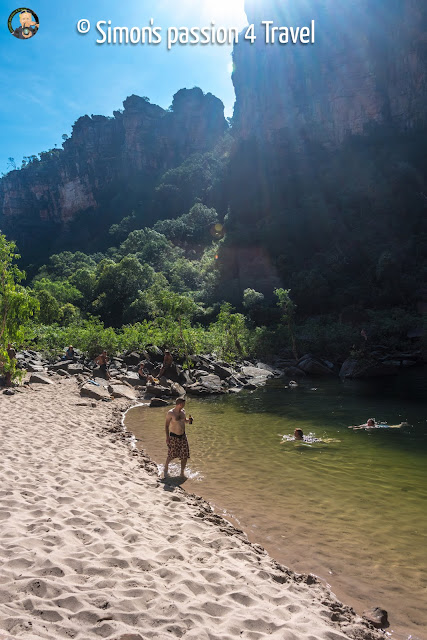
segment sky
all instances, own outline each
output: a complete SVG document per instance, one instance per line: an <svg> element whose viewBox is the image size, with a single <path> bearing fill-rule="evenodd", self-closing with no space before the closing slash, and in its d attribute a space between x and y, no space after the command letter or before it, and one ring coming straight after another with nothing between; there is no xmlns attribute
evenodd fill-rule
<svg viewBox="0 0 427 640"><path fill-rule="evenodd" d="M176 45L167 51L166 34L168 27L194 27L211 26L212 20L216 27L236 27L240 30L248 23L243 9L244 0L110 0L74 0L66 3L49 0L30 0L29 8L37 14L40 25L38 33L28 40L17 39L9 32L7 23L10 13L21 6L14 1L0 0L0 78L2 89L0 96L0 174L8 171L8 158L12 156L19 167L23 158L57 146L61 147L63 134L70 134L73 123L82 115L100 114L108 116L121 107L124 99L131 94L149 97L152 102L166 109L170 106L174 94L181 88L201 87L204 92L211 92L224 102L226 116L232 115L235 96L231 80L231 45ZM99 20L111 21L111 27L149 27L151 17L156 27L162 27L162 41L160 45L122 44L97 44L96 40L101 37L95 26ZM77 22L84 19L90 20L91 28L88 34L77 33ZM19 15L13 19L13 27L19 26Z"/></svg>

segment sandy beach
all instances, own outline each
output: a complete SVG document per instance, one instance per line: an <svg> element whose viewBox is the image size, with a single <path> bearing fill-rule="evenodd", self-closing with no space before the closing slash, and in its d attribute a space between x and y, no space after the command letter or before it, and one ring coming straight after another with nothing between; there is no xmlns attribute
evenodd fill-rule
<svg viewBox="0 0 427 640"><path fill-rule="evenodd" d="M163 484L144 455L132 450L120 427L121 413L127 407L123 400L96 402L80 397L76 379L55 379L53 384L22 387L12 396L0 395L0 422L2 449L0 497L0 640L16 638L58 638L130 640L173 637L202 640L251 639L310 640L352 638L371 640L385 636L369 628L351 609L338 602L313 576L298 575L277 564L260 546L250 544L244 534L213 513L208 504L178 487Z"/></svg>

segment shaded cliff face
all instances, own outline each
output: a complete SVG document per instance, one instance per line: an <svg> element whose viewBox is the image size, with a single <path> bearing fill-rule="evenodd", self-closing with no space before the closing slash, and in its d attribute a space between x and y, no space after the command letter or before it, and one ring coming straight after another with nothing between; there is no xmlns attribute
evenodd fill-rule
<svg viewBox="0 0 427 640"><path fill-rule="evenodd" d="M222 102L211 94L204 95L200 89L180 90L174 97L172 111L166 111L133 94L123 102L124 110L114 112L114 117L86 116L79 118L73 127L72 137L64 142L63 149L41 154L41 160L36 160L23 169L10 172L0 180L0 229L18 241L21 250L26 254L38 235L66 232L67 224L88 211L104 213L110 206L115 208L114 215L117 220L154 189L156 179L165 171L180 164L193 153L209 151L223 135L228 126L224 118L224 108Z"/></svg>
<svg viewBox="0 0 427 640"><path fill-rule="evenodd" d="M392 125L403 130L427 123L427 5L425 0L316 0L305 1L289 0L245 0L248 22L257 25L258 39L253 45L241 38L235 48L233 81L236 93L234 124L242 137L254 136L264 140L295 141L299 147L308 139L334 146L340 144L347 135L363 133L370 124ZM262 20L273 20L275 26L304 26L315 20L316 42L309 45L265 45L264 30L259 27Z"/></svg>

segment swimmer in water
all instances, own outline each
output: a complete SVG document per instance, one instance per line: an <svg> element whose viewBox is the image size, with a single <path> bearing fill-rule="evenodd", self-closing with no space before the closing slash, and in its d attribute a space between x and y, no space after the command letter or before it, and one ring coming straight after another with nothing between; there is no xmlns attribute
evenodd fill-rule
<svg viewBox="0 0 427 640"><path fill-rule="evenodd" d="M376 426L375 420L371 418L369 419L368 419L366 423L360 425L354 426L350 426L347 428L358 429L368 429L375 428Z"/></svg>
<svg viewBox="0 0 427 640"><path fill-rule="evenodd" d="M361 429L373 429L396 428L400 428L405 426L409 426L407 422L403 422L399 424L393 425L389 425L384 422L375 422L375 419L369 418L366 423L356 426L351 426L347 427L354 430Z"/></svg>
<svg viewBox="0 0 427 640"><path fill-rule="evenodd" d="M292 441L298 442L302 442L306 444L322 443L326 441L319 439L312 435L304 436L303 430L300 428L296 428L294 431L293 437L291 436L283 435L281 444Z"/></svg>

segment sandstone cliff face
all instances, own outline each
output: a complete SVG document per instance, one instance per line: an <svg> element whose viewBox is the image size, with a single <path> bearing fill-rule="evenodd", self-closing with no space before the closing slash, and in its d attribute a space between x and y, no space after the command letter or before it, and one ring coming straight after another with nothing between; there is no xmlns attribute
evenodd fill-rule
<svg viewBox="0 0 427 640"><path fill-rule="evenodd" d="M116 198L120 208L120 196L128 190L136 204L141 194L141 185L154 187L156 178L168 169L178 165L193 153L209 151L221 137L228 126L224 118L224 108L222 102L209 93L205 95L199 88L188 90L184 89L175 94L172 111L166 111L133 94L123 102L124 110L115 112L112 118L101 116L84 116L78 119L73 128L72 136L64 142L63 149L42 155L42 160L33 162L24 169L13 171L0 180L0 228L24 246L31 241L31 230L49 223L61 228L82 212L96 209L108 199Z"/></svg>
<svg viewBox="0 0 427 640"><path fill-rule="evenodd" d="M377 123L408 129L427 122L427 5L425 0L313 0L309 2L293 0L245 0L248 22L256 24L258 37L254 45L241 38L234 50L235 71L233 75L236 97L234 120L236 128L244 138L254 135L263 140L283 140L284 144L294 143L301 147L305 140L315 140L333 147L340 144L347 135L363 133L368 125ZM315 20L316 44L265 45L264 30L259 26L262 20L273 20L275 26L304 26Z"/></svg>

